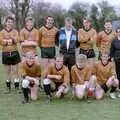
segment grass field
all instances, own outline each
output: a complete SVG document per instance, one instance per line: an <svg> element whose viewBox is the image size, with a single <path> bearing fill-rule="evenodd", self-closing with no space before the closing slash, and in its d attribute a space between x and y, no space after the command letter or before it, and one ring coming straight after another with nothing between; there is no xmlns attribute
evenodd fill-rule
<svg viewBox="0 0 120 120"><path fill-rule="evenodd" d="M14 92L14 91L10 94L4 94L4 87L5 73L3 68L1 64L0 65L0 120L119 120L120 118L120 100L112 100L107 97L103 100L98 101L94 100L93 101L93 102L88 104L86 101L79 101L75 99L73 100L69 99L71 98L71 95L65 96L67 97L63 100L56 100L51 103L47 104L46 105L45 99L45 95L44 93L40 93L40 98L39 100L35 102L31 102L25 105L21 104L22 97L23 96Z"/></svg>

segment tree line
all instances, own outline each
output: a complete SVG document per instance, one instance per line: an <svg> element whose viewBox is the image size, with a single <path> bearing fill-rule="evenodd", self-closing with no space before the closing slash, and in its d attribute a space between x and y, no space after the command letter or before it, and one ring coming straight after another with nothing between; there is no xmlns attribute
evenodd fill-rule
<svg viewBox="0 0 120 120"><path fill-rule="evenodd" d="M90 5L89 3L83 2L75 2L67 9L66 9L62 6L59 4L53 4L50 2L45 2L42 0L35 2L35 0L9 0L4 2L1 0L0 0L1 4L0 5L0 29L2 29L4 18L7 16L12 15L15 17L16 21L16 27L19 31L24 25L24 21L26 16L33 16L35 19L35 26L36 28L40 28L44 23L44 19L49 15L53 16L55 20L55 24L58 28L64 25L64 19L67 15L68 16L72 17L74 22L74 26L75 26L77 30L78 28L82 27L82 20L87 17L90 18L93 24L94 28L98 31L100 31L103 27L104 21L107 19L114 21L112 20L119 20L120 16L117 11L116 11L114 6L110 5L107 1L104 0L95 4Z"/></svg>

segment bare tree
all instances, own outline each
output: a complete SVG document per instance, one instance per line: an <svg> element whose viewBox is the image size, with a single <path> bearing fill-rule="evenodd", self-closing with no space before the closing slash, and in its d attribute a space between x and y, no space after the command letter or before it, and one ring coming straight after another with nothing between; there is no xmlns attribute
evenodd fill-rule
<svg viewBox="0 0 120 120"><path fill-rule="evenodd" d="M30 6L30 0L11 0L10 4L11 2L11 10L10 8L11 14L12 12L15 16L16 22L16 26L19 31L24 25L24 22L25 18L28 14Z"/></svg>

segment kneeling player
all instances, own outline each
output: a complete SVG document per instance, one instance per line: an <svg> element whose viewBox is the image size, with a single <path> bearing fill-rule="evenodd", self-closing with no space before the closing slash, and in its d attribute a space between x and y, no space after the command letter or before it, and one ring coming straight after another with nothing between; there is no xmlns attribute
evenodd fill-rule
<svg viewBox="0 0 120 120"><path fill-rule="evenodd" d="M44 85L44 89L48 97L48 101L49 99L51 102L52 98L52 92L55 91L56 91L55 97L56 96L58 98L60 98L64 96L65 93L66 95L69 89L69 71L67 67L63 65L63 54L62 56L61 54L57 56L56 59L55 63L50 64L48 68L45 70L44 75L44 82L43 80Z"/></svg>
<svg viewBox="0 0 120 120"><path fill-rule="evenodd" d="M80 54L76 56L76 65L73 66L71 70L72 81L72 85L73 91L72 89L73 97L75 96L79 99L84 99L82 98L86 96L88 91L90 90L94 91L95 89L95 85L96 81L95 76L92 76L91 71L87 64L87 59L86 55L82 54Z"/></svg>
<svg viewBox="0 0 120 120"><path fill-rule="evenodd" d="M21 75L23 78L22 85L24 97L24 102L28 102L29 98L29 87L30 89L30 95L32 100L36 100L38 97L38 91L39 81L41 74L40 64L38 63L36 63L35 59L35 55L30 52L29 52L27 53L26 54L26 59L25 61L21 63Z"/></svg>
<svg viewBox="0 0 120 120"><path fill-rule="evenodd" d="M108 53L103 53L101 57L101 60L97 63L95 64L94 69L94 74L95 74L97 79L97 83L98 83L96 87L96 93L95 91L96 97L96 99L102 99L104 95L104 93L107 93L109 89L111 89L110 92L110 94L109 94L111 98L115 99L116 98L115 93L115 91L118 86L118 84L119 84L117 79L116 76L114 65L113 63L109 61L109 58Z"/></svg>

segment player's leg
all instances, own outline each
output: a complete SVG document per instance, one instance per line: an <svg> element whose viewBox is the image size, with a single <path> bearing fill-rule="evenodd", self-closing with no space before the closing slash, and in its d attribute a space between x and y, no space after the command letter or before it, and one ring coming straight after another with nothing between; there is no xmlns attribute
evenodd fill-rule
<svg viewBox="0 0 120 120"><path fill-rule="evenodd" d="M85 97L86 91L86 86L84 85L76 85L75 88L75 95L78 99L82 100L80 99L83 99L84 95Z"/></svg>
<svg viewBox="0 0 120 120"><path fill-rule="evenodd" d="M51 84L51 80L46 78L46 79L43 80L43 82L44 90L46 94L49 101L52 101L52 93Z"/></svg>
<svg viewBox="0 0 120 120"><path fill-rule="evenodd" d="M103 99L104 95L104 92L103 87L102 89L100 85L96 87L95 94L96 99L99 100Z"/></svg>
<svg viewBox="0 0 120 120"><path fill-rule="evenodd" d="M19 64L21 61L20 56L18 51L14 51L13 53L12 51L12 58L11 56L12 62L12 74L13 72L12 77L14 81L15 90L18 90L19 88Z"/></svg>
<svg viewBox="0 0 120 120"><path fill-rule="evenodd" d="M27 103L29 100L29 84L30 84L29 80L25 79L23 79L22 82L22 86L24 99L23 103Z"/></svg>
<svg viewBox="0 0 120 120"><path fill-rule="evenodd" d="M7 78L6 83L7 91L8 93L11 92L11 78L12 80L11 73L11 65L4 65L5 70Z"/></svg>
<svg viewBox="0 0 120 120"><path fill-rule="evenodd" d="M95 93L97 101L98 100L103 99L105 93L107 93L109 89L107 85L106 86L106 82L105 84L101 85L98 84L96 87Z"/></svg>
<svg viewBox="0 0 120 120"><path fill-rule="evenodd" d="M11 90L11 59L9 57L9 53L7 52L2 52L2 64L4 65L6 76L6 83L5 81L8 92L7 90L7 92L8 94Z"/></svg>
<svg viewBox="0 0 120 120"><path fill-rule="evenodd" d="M69 86L67 85L60 85L58 88L58 89L55 96L58 98L63 98L65 94L66 95L67 94L69 90Z"/></svg>
<svg viewBox="0 0 120 120"><path fill-rule="evenodd" d="M115 92L118 87L119 83L117 79L112 76L112 77L109 78L106 84L109 88L111 88L109 95L110 95L110 98L115 99L116 99L116 92Z"/></svg>
<svg viewBox="0 0 120 120"><path fill-rule="evenodd" d="M31 94L31 99L33 100L37 100L38 96L38 92L39 80L37 78L31 86L30 87L31 92L30 96Z"/></svg>

